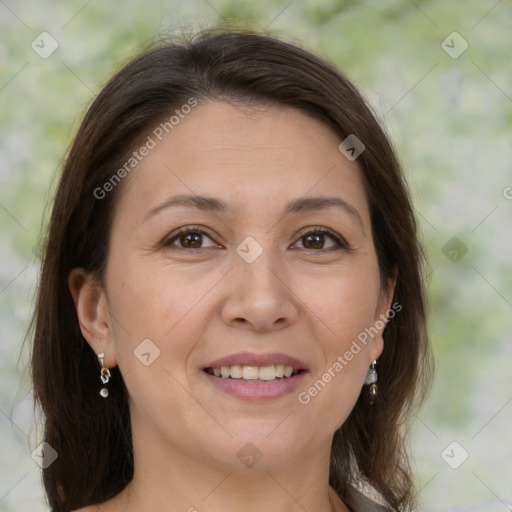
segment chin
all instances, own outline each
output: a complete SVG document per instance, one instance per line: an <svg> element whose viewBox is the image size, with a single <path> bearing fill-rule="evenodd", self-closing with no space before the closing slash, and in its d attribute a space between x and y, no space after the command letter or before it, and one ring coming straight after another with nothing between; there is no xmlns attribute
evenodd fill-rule
<svg viewBox="0 0 512 512"><path fill-rule="evenodd" d="M240 473L249 473L258 470L270 469L275 466L292 462L300 453L307 443L304 439L295 438L287 432L268 434L268 430L259 431L258 435L240 434L215 444L215 451L211 444L202 451L208 455L226 469Z"/></svg>

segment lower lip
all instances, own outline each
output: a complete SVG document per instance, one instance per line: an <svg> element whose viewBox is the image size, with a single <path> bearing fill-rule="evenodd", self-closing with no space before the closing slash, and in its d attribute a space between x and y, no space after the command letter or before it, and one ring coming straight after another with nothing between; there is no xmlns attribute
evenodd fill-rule
<svg viewBox="0 0 512 512"><path fill-rule="evenodd" d="M238 379L224 378L214 376L203 371L206 378L216 387L222 391L238 398L249 401L253 401L270 400L279 398L294 392L300 385L308 372L304 371L291 377L277 379L272 381L248 383Z"/></svg>

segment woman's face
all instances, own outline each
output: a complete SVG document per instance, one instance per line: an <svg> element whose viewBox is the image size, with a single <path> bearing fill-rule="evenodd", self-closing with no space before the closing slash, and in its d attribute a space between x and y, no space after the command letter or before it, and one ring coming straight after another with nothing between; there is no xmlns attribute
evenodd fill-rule
<svg viewBox="0 0 512 512"><path fill-rule="evenodd" d="M99 328L82 329L95 352L105 351L107 366L119 365L128 389L134 436L147 446L164 447L228 468L267 467L330 448L333 433L345 421L360 394L368 367L384 347L380 333L361 342L365 330L380 324L391 303L381 287L366 197L360 169L339 151L340 137L319 121L294 109L270 107L256 111L241 110L225 103L207 102L197 106L160 139L150 134L156 144L125 179L113 221L108 265L95 320ZM289 366L299 373L288 378Z"/></svg>

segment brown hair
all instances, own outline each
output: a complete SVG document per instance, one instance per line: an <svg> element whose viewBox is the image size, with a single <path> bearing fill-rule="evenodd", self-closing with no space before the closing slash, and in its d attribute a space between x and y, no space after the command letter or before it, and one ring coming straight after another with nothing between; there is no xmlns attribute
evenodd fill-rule
<svg viewBox="0 0 512 512"><path fill-rule="evenodd" d="M347 506L354 507L349 486L361 481L370 484L393 510L411 510L415 501L411 473L406 453L403 426L426 387L430 373L430 354L426 335L424 287L422 281L422 254L417 238L415 220L400 166L388 139L355 87L333 66L301 48L268 35L249 31L210 30L183 41L160 43L128 63L105 86L87 112L70 149L57 190L44 249L41 278L32 326L34 331L32 361L33 392L44 413L44 438L60 455L43 473L43 482L52 511L66 511L105 501L120 492L133 477L133 454L127 393L119 368L113 368L108 402L98 397L99 363L81 334L68 284L68 275L74 267L83 267L97 276L101 283L109 249L110 228L120 185L100 200L93 194L122 166L138 143L155 125L193 97L199 102L211 99L246 105L271 104L293 107L328 124L340 137L340 142L352 133L366 145L357 161L364 177L370 210L373 236L383 286L397 266L398 276L393 300L403 308L384 329L384 349L379 361L379 395L372 406L366 393L362 393L349 417L334 435L331 454L330 483Z"/></svg>

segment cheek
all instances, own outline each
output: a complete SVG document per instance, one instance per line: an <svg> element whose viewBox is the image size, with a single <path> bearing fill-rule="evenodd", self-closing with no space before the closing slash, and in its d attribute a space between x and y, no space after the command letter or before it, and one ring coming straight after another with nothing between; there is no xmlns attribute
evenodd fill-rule
<svg viewBox="0 0 512 512"><path fill-rule="evenodd" d="M303 290L304 303L313 313L310 317L314 322L316 333L316 341L321 345L322 363L315 371L305 388L301 389L299 400L306 410L315 411L325 419L322 428L332 432L338 428L349 415L359 396L368 368L369 353L371 346L371 337L364 337L364 333L374 325L380 292L378 271L370 266L351 269L336 279L328 280Z"/></svg>
<svg viewBox="0 0 512 512"><path fill-rule="evenodd" d="M190 279L190 273L173 272L161 266L157 270L148 265L130 265L126 262L110 272L109 305L115 318L112 323L113 335L117 361L129 393L131 412L140 418L153 418L160 431L181 440L198 416L202 422L209 420L187 390L194 375L187 373L187 363L205 329L208 319L204 309L206 291L213 287L219 278L206 272L201 278ZM182 421L168 421L173 417L181 417Z"/></svg>
<svg viewBox="0 0 512 512"><path fill-rule="evenodd" d="M112 312L113 339L116 349L116 355L121 368L132 368L140 344L148 338L156 347L154 351L159 352L160 364L164 361L166 366L183 366L207 320L205 314L201 315L201 303L207 292L218 280L218 276L206 273L201 277L190 278L190 272L170 271L164 267L153 268L149 265L131 265L127 261L111 271L109 277L109 307Z"/></svg>
<svg viewBox="0 0 512 512"><path fill-rule="evenodd" d="M301 286L300 296L307 309L311 312L310 317L324 337L319 335L318 340L322 338L326 353L343 353L353 340L365 329L373 325L376 317L380 292L380 285L378 271L375 265L354 265L330 276L326 276L320 280L314 276L304 282Z"/></svg>

